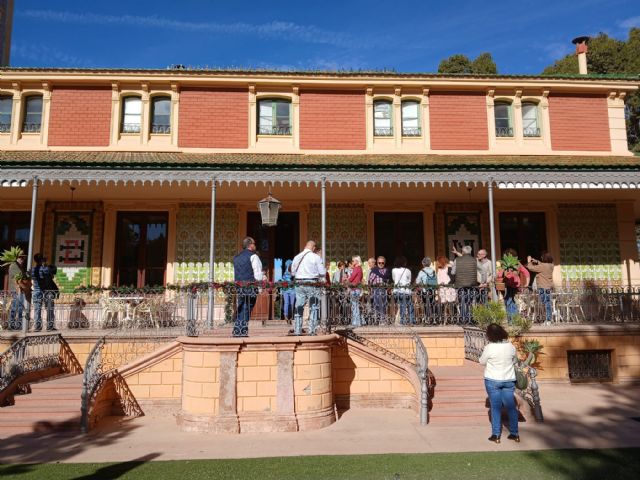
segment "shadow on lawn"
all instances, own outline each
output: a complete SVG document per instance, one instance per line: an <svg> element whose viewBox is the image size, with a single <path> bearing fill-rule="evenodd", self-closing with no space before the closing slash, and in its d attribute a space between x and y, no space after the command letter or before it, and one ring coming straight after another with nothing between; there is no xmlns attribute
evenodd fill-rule
<svg viewBox="0 0 640 480"><path fill-rule="evenodd" d="M553 410L545 410L545 419L544 428L521 428L522 446L526 448L526 437L542 440L548 447L558 449L587 449L576 451L558 451L551 455L547 452L531 451L526 454L544 469L555 474L560 478L600 479L609 478L635 478L640 468L640 459L637 454L640 443L640 424L631 418L640 416L640 388L632 385L591 385L562 386L580 391L580 400L577 404L563 403L555 401ZM545 385L546 390L558 387L554 385ZM576 399L575 392L570 398Z"/></svg>
<svg viewBox="0 0 640 480"><path fill-rule="evenodd" d="M4 438L0 438L0 464L6 464L0 467L0 476L10 474L15 475L31 472L32 468L31 464L65 461L82 452L92 448L110 445L125 437L137 427L124 421L116 428L105 429L99 428L87 434L65 431L55 431L56 425L48 425L49 430L42 433L32 433L18 434ZM149 454L154 458L159 454ZM106 476L101 478L116 478Z"/></svg>
<svg viewBox="0 0 640 480"><path fill-rule="evenodd" d="M120 463L111 464L103 467L90 474L75 478L72 480L110 479L116 479L147 462L156 458L161 454L157 453L154 453L145 455L134 460Z"/></svg>

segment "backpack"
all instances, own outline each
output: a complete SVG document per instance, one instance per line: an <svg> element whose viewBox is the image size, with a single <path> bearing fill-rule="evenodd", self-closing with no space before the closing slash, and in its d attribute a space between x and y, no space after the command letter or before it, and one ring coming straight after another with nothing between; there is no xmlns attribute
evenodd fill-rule
<svg viewBox="0 0 640 480"><path fill-rule="evenodd" d="M426 268L421 271L425 273L426 278L423 284L427 287L436 287L438 286L438 282L436 273L432 268L430 273Z"/></svg>

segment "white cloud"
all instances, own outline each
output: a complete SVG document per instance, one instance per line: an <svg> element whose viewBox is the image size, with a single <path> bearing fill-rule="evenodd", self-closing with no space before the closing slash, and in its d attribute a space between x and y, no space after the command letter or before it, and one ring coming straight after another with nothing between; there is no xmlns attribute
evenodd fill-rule
<svg viewBox="0 0 640 480"><path fill-rule="evenodd" d="M12 43L11 48L11 65L35 63L39 66L72 67L86 68L94 66L92 61L88 59L79 57L45 45Z"/></svg>
<svg viewBox="0 0 640 480"><path fill-rule="evenodd" d="M351 35L322 29L312 25L300 25L292 22L274 21L261 24L254 24L242 22L229 23L181 21L156 16L112 15L85 13L59 12L50 10L18 10L15 14L34 19L51 22L89 24L108 26L140 27L166 29L187 32L198 32L227 35L254 35L262 37L280 38L308 43L324 44L342 47L351 47L372 45L371 41L355 37Z"/></svg>
<svg viewBox="0 0 640 480"><path fill-rule="evenodd" d="M618 22L618 26L625 29L629 29L633 28L640 27L640 16L633 16L635 17L630 17L621 21Z"/></svg>

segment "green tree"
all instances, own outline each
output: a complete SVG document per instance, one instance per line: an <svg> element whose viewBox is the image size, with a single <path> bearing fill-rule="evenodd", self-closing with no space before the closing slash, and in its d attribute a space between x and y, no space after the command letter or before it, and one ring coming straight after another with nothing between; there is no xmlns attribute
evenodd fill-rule
<svg viewBox="0 0 640 480"><path fill-rule="evenodd" d="M640 28L634 28L629 31L628 40L618 40L610 37L602 32L590 40L587 57L588 71L593 74L640 74ZM625 108L629 148L636 152L640 152L640 92L635 92L625 98ZM558 60L548 67L544 69L543 74L578 74L578 64L574 54L570 54Z"/></svg>
<svg viewBox="0 0 640 480"><path fill-rule="evenodd" d="M490 53L486 52L482 52L475 60L471 61L466 55L460 54L455 54L441 61L438 67L438 73L465 74L497 74L497 67Z"/></svg>
<svg viewBox="0 0 640 480"><path fill-rule="evenodd" d="M497 67L490 53L486 52L482 52L471 64L471 68L473 73L478 74L497 74Z"/></svg>
<svg viewBox="0 0 640 480"><path fill-rule="evenodd" d="M467 56L460 54L455 54L441 61L438 67L438 73L468 74L471 73L471 62Z"/></svg>

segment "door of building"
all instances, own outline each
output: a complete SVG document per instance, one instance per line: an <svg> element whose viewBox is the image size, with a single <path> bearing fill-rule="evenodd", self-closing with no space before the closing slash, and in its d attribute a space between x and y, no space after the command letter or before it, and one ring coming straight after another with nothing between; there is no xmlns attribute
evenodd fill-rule
<svg viewBox="0 0 640 480"><path fill-rule="evenodd" d="M14 246L20 246L26 255L28 251L30 224L30 212L0 212L0 253ZM0 272L1 285L4 290L13 290L14 282L8 278L8 267L4 267Z"/></svg>
<svg viewBox="0 0 640 480"><path fill-rule="evenodd" d="M165 285L166 279L167 244L168 226L168 214L164 212L119 212L117 219L116 249L114 281L116 286L132 286L137 287Z"/></svg>
<svg viewBox="0 0 640 480"><path fill-rule="evenodd" d="M288 259L292 259L299 251L299 216L298 212L281 212L278 217L278 224L274 227L266 227L262 226L260 212L248 212L247 217L247 234L256 240L256 250L262 261L263 269L267 270L269 280L273 280L274 259L278 258L282 260L283 264Z"/></svg>
<svg viewBox="0 0 640 480"><path fill-rule="evenodd" d="M374 216L374 230L375 256L385 256L388 266L392 267L396 257L403 256L407 257L408 266L411 270L413 280L421 267L421 261L424 256L424 245L423 214L419 212L376 212Z"/></svg>
<svg viewBox="0 0 640 480"><path fill-rule="evenodd" d="M542 212L503 212L499 214L500 232L500 243L502 252L509 248L515 249L522 264L526 264L527 256L531 256L535 258L539 259L542 251L547 251L546 229L545 214Z"/></svg>

